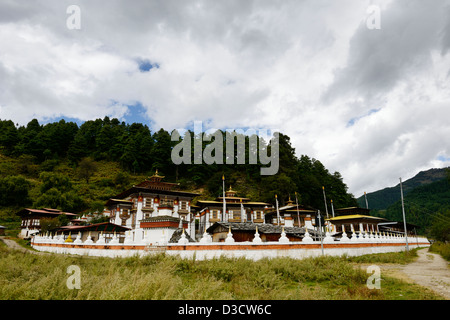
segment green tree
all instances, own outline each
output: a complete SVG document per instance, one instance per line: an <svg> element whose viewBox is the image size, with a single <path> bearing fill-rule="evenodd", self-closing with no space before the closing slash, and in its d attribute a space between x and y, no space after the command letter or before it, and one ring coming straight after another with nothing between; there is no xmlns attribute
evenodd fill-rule
<svg viewBox="0 0 450 320"><path fill-rule="evenodd" d="M130 176L128 173L121 171L117 173L114 179L114 181L115 185L119 188L124 188L128 186L130 182Z"/></svg>
<svg viewBox="0 0 450 320"><path fill-rule="evenodd" d="M450 210L448 210L443 213L439 213L435 214L435 215L432 222L430 230L430 236L435 240L447 243L450 242Z"/></svg>
<svg viewBox="0 0 450 320"><path fill-rule="evenodd" d="M62 214L57 217L53 218L42 218L40 221L41 233L45 233L49 231L51 231L62 226L67 226L70 221L66 214Z"/></svg>
<svg viewBox="0 0 450 320"><path fill-rule="evenodd" d="M78 212L84 210L87 206L85 201L73 190L62 192L56 188L51 188L45 192L40 195L36 200L34 204L35 207L42 208L44 207L57 209L68 212Z"/></svg>
<svg viewBox="0 0 450 320"><path fill-rule="evenodd" d="M174 176L175 170L175 166L171 159L171 137L169 133L163 129L160 129L159 131L153 134L153 140L155 141L152 149L150 155L153 160L153 165L151 169L153 172L157 169L161 172L168 176Z"/></svg>
<svg viewBox="0 0 450 320"><path fill-rule="evenodd" d="M78 176L80 179L84 179L89 184L89 180L96 171L98 170L97 165L93 159L89 157L85 157L79 162L77 170L78 172Z"/></svg>
<svg viewBox="0 0 450 320"><path fill-rule="evenodd" d="M57 217L53 218L42 218L40 219L40 223L41 233L45 234L46 233L51 231L61 226L61 223Z"/></svg>
<svg viewBox="0 0 450 320"><path fill-rule="evenodd" d="M3 120L1 121L0 122L0 145L4 147L5 153L8 155L12 155L15 149L16 144L19 142L18 130L14 124L11 120Z"/></svg>
<svg viewBox="0 0 450 320"><path fill-rule="evenodd" d="M29 196L29 192L31 185L23 176L7 176L7 177L0 179L0 205L5 206L23 206L28 205L32 202Z"/></svg>
<svg viewBox="0 0 450 320"><path fill-rule="evenodd" d="M40 179L42 180L42 184L40 189L41 193L44 193L53 188L54 188L61 192L66 192L72 190L72 184L69 176L65 175L65 174L49 172L42 172L40 175Z"/></svg>
<svg viewBox="0 0 450 320"><path fill-rule="evenodd" d="M62 192L60 191L56 188L50 188L44 192L36 199L34 203L34 207L41 208L45 208L43 207L58 209L62 210L61 202Z"/></svg>
<svg viewBox="0 0 450 320"><path fill-rule="evenodd" d="M40 190L40 194L36 199L33 205L36 207L41 207L56 208L64 211L77 212L81 211L87 208L86 202L73 188L70 178L66 175L60 173L42 172L40 176L42 183Z"/></svg>

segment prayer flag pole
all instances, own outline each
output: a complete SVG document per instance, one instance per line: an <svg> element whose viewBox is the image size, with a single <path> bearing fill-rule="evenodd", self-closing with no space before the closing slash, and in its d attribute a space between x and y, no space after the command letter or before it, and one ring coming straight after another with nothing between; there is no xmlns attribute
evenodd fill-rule
<svg viewBox="0 0 450 320"><path fill-rule="evenodd" d="M325 208L327 217L328 220L329 216L327 206L325 191L325 187L323 186L322 185L324 200L325 204Z"/></svg>
<svg viewBox="0 0 450 320"><path fill-rule="evenodd" d="M225 192L225 181L224 174L222 178L223 182L223 206L222 217L222 221L224 221L224 218L226 222L227 220L225 216L226 214L226 209Z"/></svg>
<svg viewBox="0 0 450 320"><path fill-rule="evenodd" d="M277 196L275 193L276 204L277 216L277 220L279 226L281 224L280 219L278 204Z"/></svg>
<svg viewBox="0 0 450 320"><path fill-rule="evenodd" d="M407 230L405 214L404 204L403 193L402 184L402 180L400 177L400 186L401 194L402 210L404 226L404 232L406 244L406 251L410 251L409 250L407 235Z"/></svg>
<svg viewBox="0 0 450 320"><path fill-rule="evenodd" d="M297 196L297 192L295 192L296 201L297 213L298 222L298 226L301 227L299 215L298 201Z"/></svg>

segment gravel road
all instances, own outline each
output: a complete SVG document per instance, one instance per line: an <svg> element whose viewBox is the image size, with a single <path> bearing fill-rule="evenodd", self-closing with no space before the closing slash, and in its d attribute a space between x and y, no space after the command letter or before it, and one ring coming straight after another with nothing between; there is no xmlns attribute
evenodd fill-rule
<svg viewBox="0 0 450 320"><path fill-rule="evenodd" d="M439 255L428 251L428 247L417 251L418 255L418 259L411 263L401 267L400 270L403 273L414 282L420 285L431 289L444 297L448 300L450 300L450 267L448 262Z"/></svg>

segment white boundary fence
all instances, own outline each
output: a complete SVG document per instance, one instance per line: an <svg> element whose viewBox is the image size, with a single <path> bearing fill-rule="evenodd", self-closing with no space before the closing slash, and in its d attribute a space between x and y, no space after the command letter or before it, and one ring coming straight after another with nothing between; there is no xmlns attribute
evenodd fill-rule
<svg viewBox="0 0 450 320"><path fill-rule="evenodd" d="M162 242L156 245L150 245L143 242L132 242L125 239L124 243L119 243L118 239L113 239L107 243L100 241L94 242L88 238L82 243L80 234L73 242L69 242L61 236L35 236L31 244L36 250L64 254L111 257L120 257L141 256L163 252L170 255L177 255L183 258L202 260L216 258L221 256L230 257L243 257L253 260L265 258L288 257L296 259L325 255L340 256L345 254L349 256L356 256L375 253L406 251L406 242L404 237L393 235L371 234L358 236L354 234L350 239L345 237L338 241L327 235L322 242L315 241L308 237L299 242L286 242L286 236L282 234L279 241L271 242L259 242L257 235L252 242L235 242L230 236L223 242L211 242L211 237L206 234L200 242L189 242L183 237L176 243L166 243ZM410 249L418 247L425 247L431 245L425 237L408 237L408 245Z"/></svg>

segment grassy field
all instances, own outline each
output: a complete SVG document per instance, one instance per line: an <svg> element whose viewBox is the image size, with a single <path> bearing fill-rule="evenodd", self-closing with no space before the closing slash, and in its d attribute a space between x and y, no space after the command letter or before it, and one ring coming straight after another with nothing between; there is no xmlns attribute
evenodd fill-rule
<svg viewBox="0 0 450 320"><path fill-rule="evenodd" d="M430 291L421 287L382 275L381 289L369 289L366 284L369 274L359 266L369 263L401 263L413 259L414 253L407 256L403 253L374 255L356 258L338 257L325 257L296 260L288 258L266 259L254 262L249 260L223 258L206 261L185 260L162 254L140 258L99 258L50 254L36 254L19 252L8 248L0 240L0 300L39 299L48 300L96 299L105 300L168 299L209 300L214 299L260 300L355 299L395 300L400 299L441 299ZM81 289L69 289L66 284L68 277L67 268L73 264L81 269Z"/></svg>

